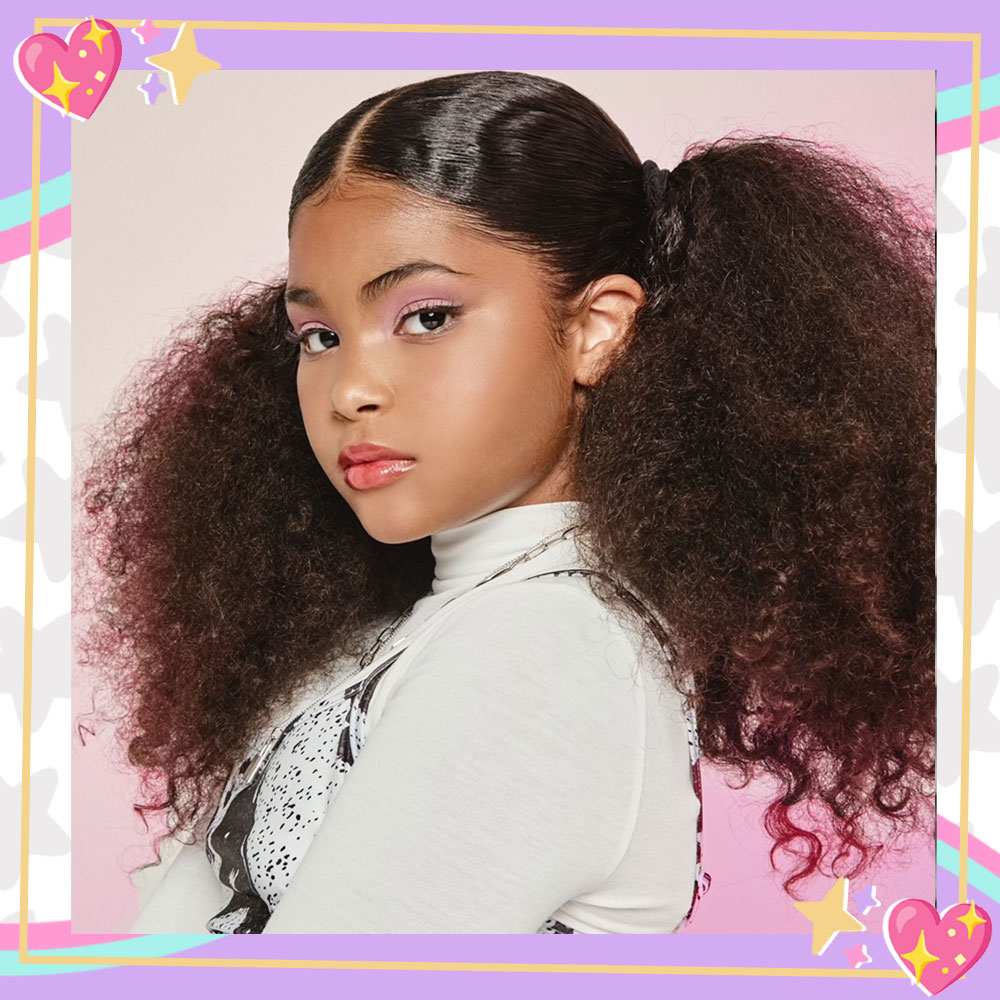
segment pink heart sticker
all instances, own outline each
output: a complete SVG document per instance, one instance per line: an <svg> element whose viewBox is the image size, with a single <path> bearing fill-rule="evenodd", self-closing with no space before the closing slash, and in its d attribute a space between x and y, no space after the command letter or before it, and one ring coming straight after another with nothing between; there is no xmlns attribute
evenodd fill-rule
<svg viewBox="0 0 1000 1000"><path fill-rule="evenodd" d="M63 114L81 120L89 119L100 103L114 79L121 61L122 50L120 37L116 29L107 21L91 18L72 27L65 42L53 34L43 33L30 36L19 45L14 56L14 67L21 82L31 93L57 108Z"/></svg>
<svg viewBox="0 0 1000 1000"><path fill-rule="evenodd" d="M936 995L968 972L984 954L991 938L991 919L985 910L971 902L954 904L940 914L928 901L910 898L898 901L891 906L885 915L883 927L884 938L895 960L917 986L930 996Z"/></svg>

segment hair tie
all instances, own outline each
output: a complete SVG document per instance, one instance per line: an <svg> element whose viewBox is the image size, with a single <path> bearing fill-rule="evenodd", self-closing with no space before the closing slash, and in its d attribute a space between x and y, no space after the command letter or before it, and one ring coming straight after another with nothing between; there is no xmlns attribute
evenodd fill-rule
<svg viewBox="0 0 1000 1000"><path fill-rule="evenodd" d="M668 184L671 171L665 168L660 168L652 159L642 162L642 177L644 190L647 202L651 208L661 205Z"/></svg>

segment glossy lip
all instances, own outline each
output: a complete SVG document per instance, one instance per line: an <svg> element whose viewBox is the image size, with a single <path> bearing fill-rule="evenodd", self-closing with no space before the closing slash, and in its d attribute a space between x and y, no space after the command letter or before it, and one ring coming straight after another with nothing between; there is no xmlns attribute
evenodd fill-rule
<svg viewBox="0 0 1000 1000"><path fill-rule="evenodd" d="M364 491L386 486L403 476L415 465L415 460L407 459L399 460L392 460L356 463L348 467L344 474L347 485L355 490Z"/></svg>
<svg viewBox="0 0 1000 1000"><path fill-rule="evenodd" d="M369 442L361 442L361 443L348 446L342 450L338 458L339 467L344 470L355 464L379 461L398 460L407 460L414 461L413 457L389 448Z"/></svg>

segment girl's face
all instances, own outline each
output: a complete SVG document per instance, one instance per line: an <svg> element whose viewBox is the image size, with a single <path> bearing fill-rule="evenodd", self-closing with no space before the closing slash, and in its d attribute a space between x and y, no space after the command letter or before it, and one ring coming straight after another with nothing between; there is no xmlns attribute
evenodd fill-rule
<svg viewBox="0 0 1000 1000"><path fill-rule="evenodd" d="M402 543L462 524L500 508L574 498L568 463L576 432L573 351L557 344L546 312L538 262L533 257L462 229L456 210L395 183L354 177L331 198L303 202L292 221L286 311L301 345L296 385L307 436L322 468L371 536L385 543ZM343 449L366 444L393 450L401 459L344 466Z"/></svg>

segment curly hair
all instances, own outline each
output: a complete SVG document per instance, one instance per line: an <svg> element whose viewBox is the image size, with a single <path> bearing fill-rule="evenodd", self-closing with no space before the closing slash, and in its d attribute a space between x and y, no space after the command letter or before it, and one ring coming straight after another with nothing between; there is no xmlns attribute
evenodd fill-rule
<svg viewBox="0 0 1000 1000"><path fill-rule="evenodd" d="M624 349L586 395L574 463L583 551L646 601L669 624L663 666L696 710L703 753L745 781L762 772L779 780L780 794L765 811L773 865L789 861L785 889L818 870L855 875L874 860L886 830L913 826L923 817L934 776L934 225L912 201L882 185L871 172L812 144L779 137L729 138L689 149L650 208L640 160L622 131L593 102L559 82L522 73L486 72L440 77L373 96L342 117L314 144L293 189L288 224L304 199L330 194L351 173L391 180L460 208L471 227L536 255L557 311L602 274L628 273L647 294ZM240 752L273 710L340 657L358 656L377 621L401 612L430 589L434 566L428 539L390 546L372 539L324 475L307 442L294 389L298 350L288 342L282 280L249 288L195 320L132 380L102 431L79 493L87 518L83 539L97 613L80 641L87 662L100 667L127 708L121 732L145 782L140 810L163 811L174 834L199 829Z"/></svg>

